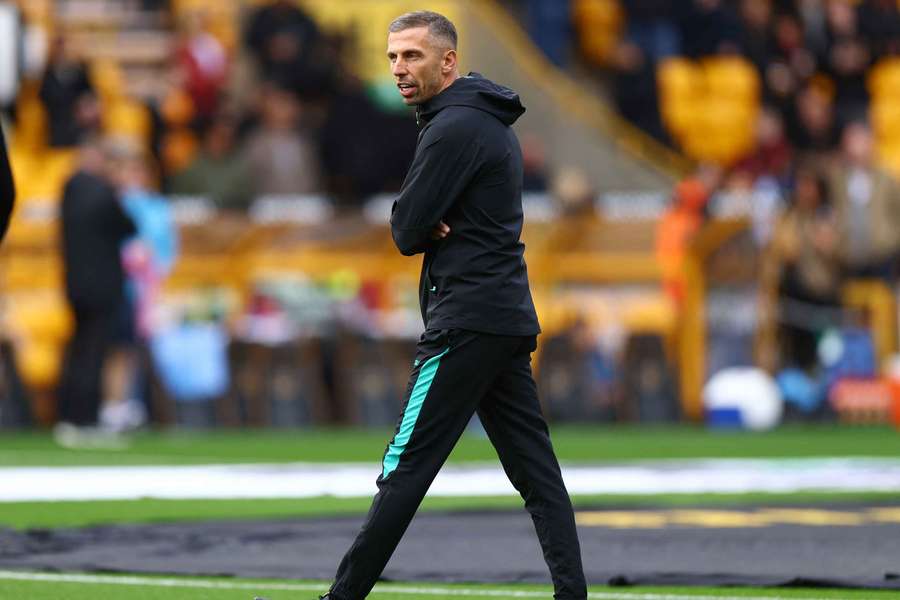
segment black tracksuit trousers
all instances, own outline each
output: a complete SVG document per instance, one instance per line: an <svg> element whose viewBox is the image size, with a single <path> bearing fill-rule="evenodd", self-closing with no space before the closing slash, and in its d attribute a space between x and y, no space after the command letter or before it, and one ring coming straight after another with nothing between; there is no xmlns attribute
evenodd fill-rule
<svg viewBox="0 0 900 600"><path fill-rule="evenodd" d="M455 329L426 331L419 342L400 420L384 456L382 472L376 483L379 489L357 538L340 563L331 592L338 600L361 600L369 594L389 560L431 484L476 410L510 480L522 496L533 521L554 584L556 600L584 600L587 593L572 506L550 441L548 429L541 412L530 363L536 337L499 336Z"/></svg>

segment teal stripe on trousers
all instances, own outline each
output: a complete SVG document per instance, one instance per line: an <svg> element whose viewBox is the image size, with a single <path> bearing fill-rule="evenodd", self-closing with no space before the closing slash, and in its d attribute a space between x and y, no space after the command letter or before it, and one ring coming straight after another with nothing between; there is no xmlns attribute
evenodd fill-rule
<svg viewBox="0 0 900 600"><path fill-rule="evenodd" d="M411 393L399 430L392 441L384 458L382 478L387 478L396 468L414 429L424 401L433 381L441 359L449 351L449 347L443 352L426 360L420 369L416 383Z"/></svg>

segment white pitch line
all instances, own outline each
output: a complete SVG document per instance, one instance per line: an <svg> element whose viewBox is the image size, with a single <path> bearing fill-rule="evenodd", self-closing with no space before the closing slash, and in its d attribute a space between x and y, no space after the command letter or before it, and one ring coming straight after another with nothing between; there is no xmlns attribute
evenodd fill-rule
<svg viewBox="0 0 900 600"><path fill-rule="evenodd" d="M44 582L181 588L269 591L301 591L324 592L327 586L323 584L260 583L129 576L116 576L81 574L66 574L12 571L0 571L0 581L7 580ZM466 588L428 587L408 587L392 585L377 585L373 594L386 593L420 596L448 596L510 598L547 598L550 592L491 589L482 590ZM680 595L676 594L591 592L588 597L595 600L789 600L781 596L755 596ZM827 600L823 598L806 597L791 600Z"/></svg>

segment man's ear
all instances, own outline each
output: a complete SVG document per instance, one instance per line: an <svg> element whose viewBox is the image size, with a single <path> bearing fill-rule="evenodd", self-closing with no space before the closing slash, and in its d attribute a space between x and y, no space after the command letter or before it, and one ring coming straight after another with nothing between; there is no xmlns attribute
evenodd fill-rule
<svg viewBox="0 0 900 600"><path fill-rule="evenodd" d="M445 52L442 63L442 71L445 75L451 72L457 67L457 51L452 49Z"/></svg>

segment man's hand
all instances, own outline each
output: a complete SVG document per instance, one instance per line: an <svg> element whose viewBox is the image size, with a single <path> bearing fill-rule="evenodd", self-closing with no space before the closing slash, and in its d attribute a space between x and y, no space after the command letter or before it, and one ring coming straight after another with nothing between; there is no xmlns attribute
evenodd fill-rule
<svg viewBox="0 0 900 600"><path fill-rule="evenodd" d="M431 231L431 238L434 240L440 240L445 238L450 234L450 229L448 225L442 221Z"/></svg>

